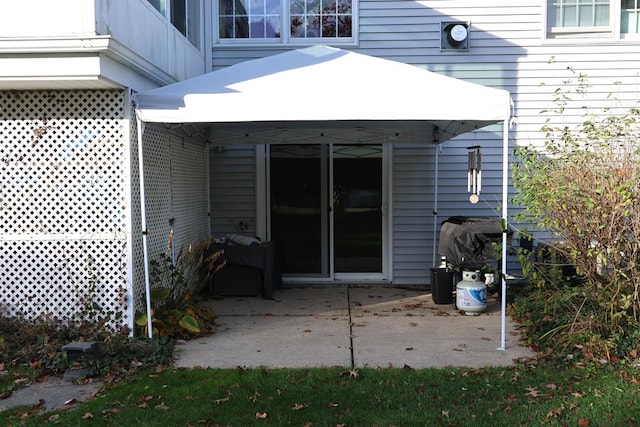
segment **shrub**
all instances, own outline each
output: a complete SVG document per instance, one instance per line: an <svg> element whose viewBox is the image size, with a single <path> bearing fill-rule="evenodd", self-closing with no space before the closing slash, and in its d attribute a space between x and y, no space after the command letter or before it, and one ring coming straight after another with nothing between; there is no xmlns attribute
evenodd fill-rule
<svg viewBox="0 0 640 427"><path fill-rule="evenodd" d="M534 289L528 298L530 307L540 311L539 316L549 321L536 333L538 337L558 350L577 345L587 357L608 360L634 353L638 345L638 334L634 332L640 325L640 203L640 110L633 108L618 110L605 109L600 115L585 113L581 124L574 128L554 123L561 120L573 94L585 94L588 87L585 76L578 75L577 80L556 91L556 107L542 130L545 136L545 147L521 147L516 149L517 164L513 167L513 179L517 194L513 202L524 209L517 217L518 221L535 224L537 228L550 232L560 244L553 245L558 254L574 265L579 276L584 279L579 286L571 286L549 271L529 264L524 269L532 273ZM539 299L539 303L533 303L533 298Z"/></svg>

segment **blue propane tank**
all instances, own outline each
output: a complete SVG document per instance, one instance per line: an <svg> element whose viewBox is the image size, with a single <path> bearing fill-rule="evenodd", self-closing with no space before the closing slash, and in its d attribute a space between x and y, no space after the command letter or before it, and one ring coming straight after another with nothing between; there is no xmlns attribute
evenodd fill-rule
<svg viewBox="0 0 640 427"><path fill-rule="evenodd" d="M487 289L486 285L481 279L481 273L478 271L463 271L462 276L462 280L457 283L456 288L456 304L457 308L464 311L468 315L478 315L486 310L487 305L486 300Z"/></svg>

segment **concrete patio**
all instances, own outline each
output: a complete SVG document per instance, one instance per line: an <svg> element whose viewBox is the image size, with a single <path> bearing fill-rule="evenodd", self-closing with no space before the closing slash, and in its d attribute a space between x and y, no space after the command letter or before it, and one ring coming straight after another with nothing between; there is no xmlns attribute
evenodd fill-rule
<svg viewBox="0 0 640 427"><path fill-rule="evenodd" d="M294 287L276 290L273 301L256 297L229 297L209 300L206 304L217 313L215 334L185 343L178 348L177 367L209 367L220 368L253 367L292 368L329 366L352 367L476 367L513 365L515 360L533 356L533 352L519 343L519 334L513 321L507 317L506 350L499 350L501 333L500 300L489 298L486 311L478 316L468 316L451 305L435 305L429 293L424 290L383 286L327 286L320 287Z"/></svg>

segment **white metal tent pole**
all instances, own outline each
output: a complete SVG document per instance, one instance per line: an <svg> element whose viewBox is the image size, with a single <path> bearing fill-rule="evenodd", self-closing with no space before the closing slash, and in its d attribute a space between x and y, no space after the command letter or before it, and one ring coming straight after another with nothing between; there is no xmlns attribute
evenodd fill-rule
<svg viewBox="0 0 640 427"><path fill-rule="evenodd" d="M439 170L439 158L440 144L435 144L435 165L434 188L434 196L433 219L433 243L432 266L436 267L436 263L437 247L436 243L437 227L438 203L438 192Z"/></svg>
<svg viewBox="0 0 640 427"><path fill-rule="evenodd" d="M148 254L146 212L145 183L144 179L143 140L144 124L137 114L136 115L138 146L139 180L141 219L141 227L143 242L144 278L145 276L145 291L147 315L148 338L153 338L150 288Z"/></svg>
<svg viewBox="0 0 640 427"><path fill-rule="evenodd" d="M508 137L509 121L507 118L503 124L503 152L502 167L503 171L502 182L502 225L504 228L502 235L501 278L501 345L497 350L506 350L506 305L507 289L506 285L507 263L508 212L508 181L509 169L508 156L509 152L508 145Z"/></svg>

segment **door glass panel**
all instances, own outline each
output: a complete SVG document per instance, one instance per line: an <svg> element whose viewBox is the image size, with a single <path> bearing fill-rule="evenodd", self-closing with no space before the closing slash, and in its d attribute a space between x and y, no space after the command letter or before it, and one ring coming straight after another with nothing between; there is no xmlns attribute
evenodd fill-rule
<svg viewBox="0 0 640 427"><path fill-rule="evenodd" d="M322 193L327 187L322 178L322 146L314 145L272 145L270 160L270 188L271 240L275 242L282 272L286 274L307 275L328 275L328 256L322 254L327 252L326 223L326 201L323 202Z"/></svg>
<svg viewBox="0 0 640 427"><path fill-rule="evenodd" d="M362 146L335 146L333 153L333 193L334 215L334 268L336 273L361 273L382 272L382 146Z"/></svg>

